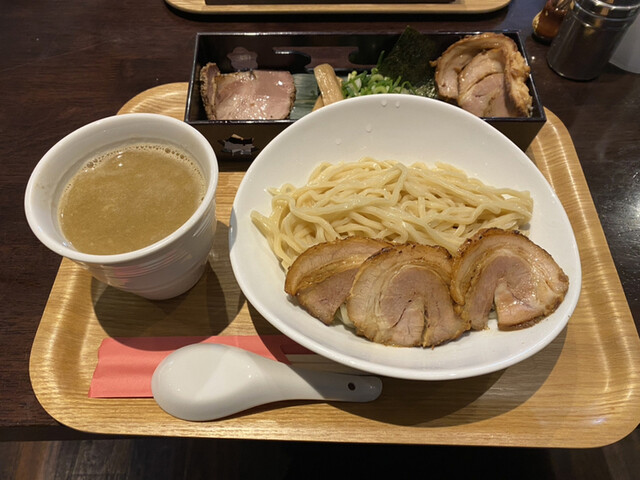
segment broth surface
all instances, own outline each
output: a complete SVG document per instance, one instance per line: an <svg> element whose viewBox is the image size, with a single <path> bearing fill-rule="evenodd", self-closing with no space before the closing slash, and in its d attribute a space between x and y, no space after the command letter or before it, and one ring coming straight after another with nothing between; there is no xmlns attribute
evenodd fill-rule
<svg viewBox="0 0 640 480"><path fill-rule="evenodd" d="M171 146L156 144L135 144L111 151L90 160L74 176L63 192L59 206L59 222L64 235L74 248L87 254L115 254L133 251L150 245L169 235L187 221L201 203L205 192L204 179L196 163L184 153Z"/></svg>

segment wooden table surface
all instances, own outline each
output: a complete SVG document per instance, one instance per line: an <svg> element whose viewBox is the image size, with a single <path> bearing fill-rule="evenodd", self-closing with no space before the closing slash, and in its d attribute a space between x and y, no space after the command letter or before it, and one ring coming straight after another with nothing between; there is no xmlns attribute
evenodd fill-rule
<svg viewBox="0 0 640 480"><path fill-rule="evenodd" d="M69 435L68 431L47 414L38 403L29 380L29 359L31 346L61 259L41 245L30 231L24 217L23 196L28 177L41 156L60 138L83 124L113 114L133 96L156 85L189 80L196 32L292 31L297 32L326 31L399 32L409 24L422 31L457 30L521 29L531 61L532 71L543 104L560 118L572 136L636 324L640 325L640 183L640 77L609 66L599 78L590 82L576 82L560 78L548 68L545 57L548 47L531 39L531 21L545 1L514 0L505 8L491 13L472 15L415 15L197 16L175 10L161 0L141 0L126 2L68 0L64 3L38 0L8 4L0 17L0 90L2 94L1 133L0 220L2 236L0 262L0 360L0 439L41 438ZM226 169L243 168L238 164L221 166Z"/></svg>

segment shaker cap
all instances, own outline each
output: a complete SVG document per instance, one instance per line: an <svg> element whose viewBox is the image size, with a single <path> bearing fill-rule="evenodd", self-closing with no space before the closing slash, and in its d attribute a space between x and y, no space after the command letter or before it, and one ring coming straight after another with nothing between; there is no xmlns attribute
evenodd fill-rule
<svg viewBox="0 0 640 480"><path fill-rule="evenodd" d="M612 19L627 19L636 15L640 10L640 0L575 0L576 3L583 9L590 13Z"/></svg>

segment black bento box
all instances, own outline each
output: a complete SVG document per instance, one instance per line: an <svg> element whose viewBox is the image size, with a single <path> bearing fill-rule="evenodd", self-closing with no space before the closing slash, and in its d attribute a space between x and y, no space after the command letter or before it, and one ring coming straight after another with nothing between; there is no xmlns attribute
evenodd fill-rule
<svg viewBox="0 0 640 480"><path fill-rule="evenodd" d="M302 74L299 78L308 78L317 64L326 63L332 65L338 76L345 76L353 70L362 71L375 67L382 52L389 52L400 37L400 33L318 33L197 33L196 44L184 120L203 134L211 142L218 159L252 160L278 134L295 121L296 115L287 120L254 120L240 121L223 120L211 121L207 118L201 98L199 77L201 68L209 62L216 62L222 74L237 71L231 61L239 55L250 55L255 61L259 70L287 70L294 74ZM533 99L532 116L525 118L483 118L489 123L504 134L524 151L547 120L532 78L528 77L527 84ZM483 32L435 32L425 34L434 40L439 51L438 56L450 45L465 36ZM513 38L528 64L529 60L519 32L505 30L496 32Z"/></svg>

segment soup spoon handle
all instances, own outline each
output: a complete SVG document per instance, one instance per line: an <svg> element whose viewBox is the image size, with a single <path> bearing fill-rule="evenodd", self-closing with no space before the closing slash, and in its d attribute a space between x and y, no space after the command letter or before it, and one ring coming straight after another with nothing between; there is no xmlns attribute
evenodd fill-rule
<svg viewBox="0 0 640 480"><path fill-rule="evenodd" d="M368 402L376 399L382 392L382 382L378 377L367 375L347 374L328 371L323 371L300 367L278 364L278 369L269 372L273 379L282 382L286 387L289 399L297 399L357 402Z"/></svg>
<svg viewBox="0 0 640 480"><path fill-rule="evenodd" d="M312 400L362 402L374 401L381 394L383 382L376 376L347 374L309 369L287 365L241 349L217 344L195 344L177 350L164 359L156 369L152 378L152 391L157 404L169 414L185 420L198 421L212 420L228 416L256 406L284 400Z"/></svg>

